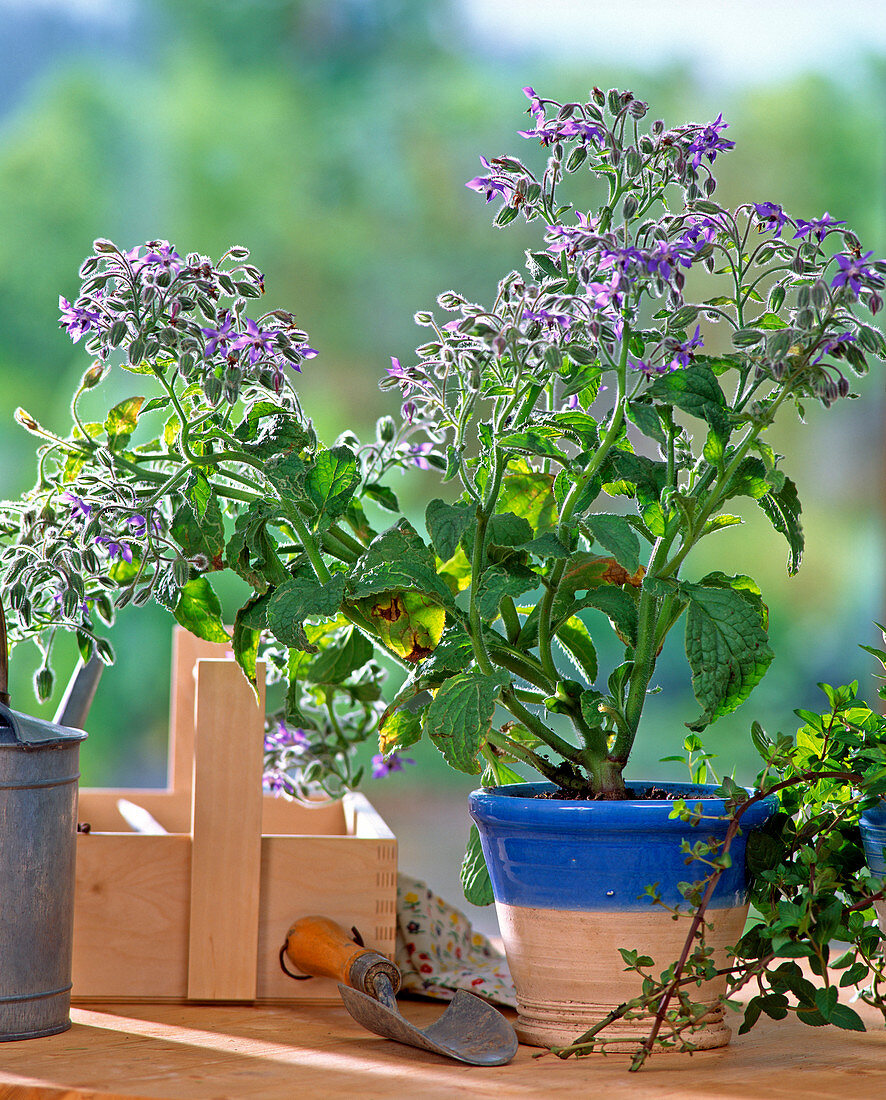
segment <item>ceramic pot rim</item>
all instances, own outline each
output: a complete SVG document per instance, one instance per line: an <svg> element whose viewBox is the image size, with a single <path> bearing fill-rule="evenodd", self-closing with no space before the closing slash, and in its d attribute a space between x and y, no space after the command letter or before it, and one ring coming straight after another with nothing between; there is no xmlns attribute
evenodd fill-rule
<svg viewBox="0 0 886 1100"><path fill-rule="evenodd" d="M470 812L473 817L504 823L531 822L539 827L555 830L573 828L582 823L596 829L654 827L658 829L685 829L685 823L678 818L670 818L674 799L630 799L614 801L575 801L537 798L536 794L556 789L554 784L543 782L526 782L476 790L469 795ZM718 788L713 784L698 784L676 781L658 781L634 779L626 781L629 787L647 788L653 786L679 793L691 808L694 800L701 800L704 815L725 816L726 801L722 796L711 797ZM774 813L778 804L775 795L769 795L751 807L742 816L743 832L760 824Z"/></svg>

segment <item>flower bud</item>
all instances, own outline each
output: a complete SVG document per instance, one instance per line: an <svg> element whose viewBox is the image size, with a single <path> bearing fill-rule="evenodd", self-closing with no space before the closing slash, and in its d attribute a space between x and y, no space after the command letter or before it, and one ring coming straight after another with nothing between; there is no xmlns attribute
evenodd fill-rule
<svg viewBox="0 0 886 1100"><path fill-rule="evenodd" d="M383 416L377 420L376 427L377 440L381 443L387 443L392 442L396 435L396 424L391 416Z"/></svg>
<svg viewBox="0 0 886 1100"><path fill-rule="evenodd" d="M47 667L41 667L34 675L34 689L39 701L44 702L49 699L52 693L54 681L54 677L52 671Z"/></svg>

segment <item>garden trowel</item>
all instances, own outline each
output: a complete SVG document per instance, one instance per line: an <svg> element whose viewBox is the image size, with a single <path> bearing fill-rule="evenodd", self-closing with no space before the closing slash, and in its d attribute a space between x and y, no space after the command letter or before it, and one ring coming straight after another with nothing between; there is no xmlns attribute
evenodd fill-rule
<svg viewBox="0 0 886 1100"><path fill-rule="evenodd" d="M281 953L281 966L284 954L303 975L330 977L339 982L338 988L345 1006L354 1019L372 1033L472 1065L498 1066L508 1063L517 1052L518 1040L510 1023L491 1005L470 993L460 989L440 1018L423 1030L410 1023L400 1014L395 995L400 986L400 971L385 957L360 945L338 924L324 917L305 917L291 926Z"/></svg>

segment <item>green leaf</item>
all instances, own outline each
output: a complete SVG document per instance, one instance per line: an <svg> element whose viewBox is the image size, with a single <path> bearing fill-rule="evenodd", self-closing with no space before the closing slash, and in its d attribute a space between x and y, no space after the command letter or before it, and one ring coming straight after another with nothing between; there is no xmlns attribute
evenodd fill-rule
<svg viewBox="0 0 886 1100"><path fill-rule="evenodd" d="M766 312L761 316L754 319L753 323L756 328L766 330L780 330L788 327L787 323L780 317L776 314L771 312Z"/></svg>
<svg viewBox="0 0 886 1100"><path fill-rule="evenodd" d="M444 563L451 558L475 516L473 510L469 505L450 505L440 499L436 498L430 501L426 509L425 520L429 535L438 556Z"/></svg>
<svg viewBox="0 0 886 1100"><path fill-rule="evenodd" d="M597 654L587 627L578 616L572 616L558 626L555 637L580 673L584 675L589 683L593 683L596 679L598 671Z"/></svg>
<svg viewBox="0 0 886 1100"><path fill-rule="evenodd" d="M477 585L476 603L482 619L492 620L497 617L500 602L505 595L516 597L527 591L534 589L539 586L539 578L533 570L516 565L508 568L496 564L484 571Z"/></svg>
<svg viewBox="0 0 886 1100"><path fill-rule="evenodd" d="M360 481L356 457L350 449L341 445L328 450L320 451L305 475L304 486L307 495L316 508L319 514L334 518L344 512Z"/></svg>
<svg viewBox="0 0 886 1100"><path fill-rule="evenodd" d="M252 599L236 612L233 628L233 651L235 659L255 691L256 688L256 663L261 635L261 630L249 625L248 620L256 603L264 600L263 595Z"/></svg>
<svg viewBox="0 0 886 1100"><path fill-rule="evenodd" d="M491 880L482 850L479 832L476 825L472 824L466 851L461 868L460 876L465 898L471 904L479 906L488 906L494 902Z"/></svg>
<svg viewBox="0 0 886 1100"><path fill-rule="evenodd" d="M603 585L592 589L583 597L578 598L572 606L572 611L590 608L602 611L610 620L620 639L627 645L635 645L637 634L637 604L623 588L609 585Z"/></svg>
<svg viewBox="0 0 886 1100"><path fill-rule="evenodd" d="M687 725L698 732L717 718L733 711L746 699L765 673L773 657L759 611L749 599L731 587L708 587L683 582L679 587L680 595L689 601L685 635L687 655L692 673L693 690L704 711L700 717Z"/></svg>
<svg viewBox="0 0 886 1100"><path fill-rule="evenodd" d="M703 450L703 456L710 464L719 468L722 467L725 451L723 440L712 429L708 434Z"/></svg>
<svg viewBox="0 0 886 1100"><path fill-rule="evenodd" d="M533 539L533 529L528 520L513 512L508 511L496 513L490 516L487 528L487 544L494 546L521 547Z"/></svg>
<svg viewBox="0 0 886 1100"><path fill-rule="evenodd" d="M508 434L499 439L499 445L506 450L552 459L566 466L570 465L570 459L564 454L548 439L538 431L528 431Z"/></svg>
<svg viewBox="0 0 886 1100"><path fill-rule="evenodd" d="M208 563L220 568L220 558L224 548L224 523L217 500L213 499L214 505L208 507L203 519L199 521L190 502L182 504L173 516L170 531L186 558L204 557Z"/></svg>
<svg viewBox="0 0 886 1100"><path fill-rule="evenodd" d="M657 379L651 388L653 396L676 406L685 412L705 420L720 439L727 439L730 433L727 401L712 370L705 363L694 363L680 370L674 371Z"/></svg>
<svg viewBox="0 0 886 1100"><path fill-rule="evenodd" d="M389 511L394 512L399 512L400 508L399 503L395 494L390 488L379 483L367 483L364 488L367 496L376 501L380 506Z"/></svg>
<svg viewBox="0 0 886 1100"><path fill-rule="evenodd" d="M611 514L595 514L585 518L584 525L598 543L611 553L618 563L630 573L635 574L639 568L639 556L640 548L639 541L628 519L624 516Z"/></svg>
<svg viewBox="0 0 886 1100"><path fill-rule="evenodd" d="M267 530L267 526L277 515L276 506L272 503L261 500L252 502L236 519L234 531L225 547L225 563L249 584L259 591L265 591L269 585L276 586L284 583L290 577L276 551L276 544Z"/></svg>
<svg viewBox="0 0 886 1100"><path fill-rule="evenodd" d="M552 529L557 524L557 514L556 503L553 490L554 482L554 475L535 471L521 471L506 474L503 480L497 503L497 507L500 512L510 512L526 520L536 536Z"/></svg>
<svg viewBox="0 0 886 1100"><path fill-rule="evenodd" d="M570 551L551 531L544 534L524 545L523 549L537 557L544 559L552 557L559 559L568 558Z"/></svg>
<svg viewBox="0 0 886 1100"><path fill-rule="evenodd" d="M125 399L112 407L104 423L108 438L108 448L113 451L123 449L128 443L132 433L136 428L139 412L144 401L144 397L139 396Z"/></svg>
<svg viewBox="0 0 886 1100"><path fill-rule="evenodd" d="M230 641L229 636L224 628L219 600L206 577L201 576L191 580L181 589L179 598L173 612L176 621L196 636L208 641L225 643Z"/></svg>
<svg viewBox="0 0 886 1100"><path fill-rule="evenodd" d="M183 491L186 498L193 509L198 521L203 521L213 497L213 490L205 475L200 470L194 470L189 475L185 483Z"/></svg>
<svg viewBox="0 0 886 1100"><path fill-rule="evenodd" d="M626 408L627 416L640 430L646 436L661 444L665 444L667 438L657 411L652 403L636 400L627 403Z"/></svg>
<svg viewBox="0 0 886 1100"><path fill-rule="evenodd" d="M244 449L257 457L264 459L294 454L315 443L314 433L302 426L293 414L268 401L258 401L249 408L245 419L235 430L234 435L244 442Z"/></svg>
<svg viewBox="0 0 886 1100"><path fill-rule="evenodd" d="M832 1013L838 1002L838 989L834 986L830 986L825 988L817 988L815 992L815 1006L826 1021L830 1021Z"/></svg>
<svg viewBox="0 0 886 1100"><path fill-rule="evenodd" d="M305 678L314 683L339 684L345 681L353 672L362 667L373 657L373 647L370 641L353 626L338 643L324 648L308 665L305 672Z"/></svg>
<svg viewBox="0 0 886 1100"><path fill-rule="evenodd" d="M423 709L414 712L405 706L401 706L389 715L385 714L379 725L379 748L381 753L386 756L393 752L405 750L420 741L423 733L422 729Z"/></svg>
<svg viewBox="0 0 886 1100"><path fill-rule="evenodd" d="M838 1003L831 1011L828 1022L837 1027L846 1030L850 1030L864 1032L866 1028L864 1023L860 1017L854 1010L847 1006Z"/></svg>
<svg viewBox="0 0 886 1100"><path fill-rule="evenodd" d="M710 519L706 522L702 531L702 536L706 535L715 531L733 526L742 524L744 521L741 517L730 514L723 513Z"/></svg>
<svg viewBox="0 0 886 1100"><path fill-rule="evenodd" d="M275 637L286 645L297 649L307 649L307 641L304 629L304 620L309 617L329 617L339 612L345 592L345 577L341 574L335 574L325 583L319 582L316 578L292 577L278 587L267 602L267 619L268 627Z"/></svg>
<svg viewBox="0 0 886 1100"><path fill-rule="evenodd" d="M307 507L307 500L304 489L305 464L296 452L271 455L264 460L263 469L264 475L271 484L283 497L287 497L293 501L304 501Z"/></svg>
<svg viewBox="0 0 886 1100"><path fill-rule="evenodd" d="M758 499L758 503L776 530L784 535L789 545L789 555L787 561L787 570L789 575L794 575L801 564L805 541L800 519L801 508L796 485L790 477L785 477L783 486L778 493L769 492Z"/></svg>
<svg viewBox="0 0 886 1100"><path fill-rule="evenodd" d="M771 488L767 479L765 465L759 458L749 457L742 461L726 488L724 500L736 496L743 495L759 500L770 492Z"/></svg>
<svg viewBox="0 0 886 1100"><path fill-rule="evenodd" d="M481 770L477 757L488 736L497 700L502 688L509 683L509 675L502 671L489 675L474 669L454 675L441 686L428 707L423 728L451 766L468 774L478 774Z"/></svg>

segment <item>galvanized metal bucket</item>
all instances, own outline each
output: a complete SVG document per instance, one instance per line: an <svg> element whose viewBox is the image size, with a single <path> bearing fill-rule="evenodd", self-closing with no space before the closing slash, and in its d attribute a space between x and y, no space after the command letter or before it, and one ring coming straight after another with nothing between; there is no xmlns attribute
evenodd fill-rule
<svg viewBox="0 0 886 1100"><path fill-rule="evenodd" d="M79 746L86 733L10 710L6 691L7 651L2 609L0 605L0 870L0 1042L55 1034L70 1027L70 1008Z"/></svg>

